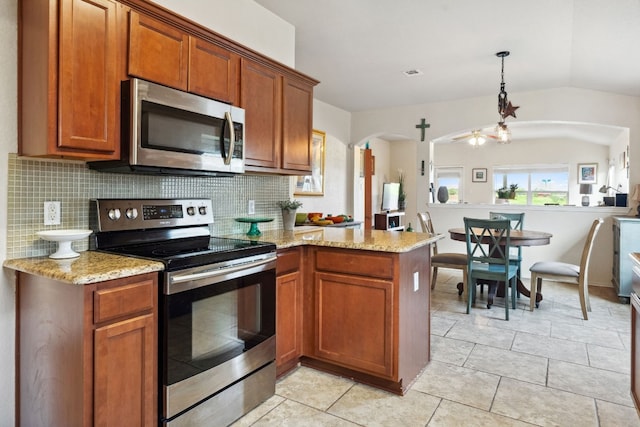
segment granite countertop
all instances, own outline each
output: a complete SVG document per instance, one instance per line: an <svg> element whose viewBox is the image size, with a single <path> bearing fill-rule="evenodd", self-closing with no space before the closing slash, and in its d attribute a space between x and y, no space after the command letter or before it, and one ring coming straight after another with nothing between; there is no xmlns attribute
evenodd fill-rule
<svg viewBox="0 0 640 427"><path fill-rule="evenodd" d="M309 245L340 248L402 253L410 251L416 248L430 244L445 237L442 235L433 235L425 233L376 230L369 230L346 228L306 226L298 227L292 231L278 230L264 231L258 240L275 243L278 249L304 245ZM228 237L246 239L245 234L236 234Z"/></svg>
<svg viewBox="0 0 640 427"><path fill-rule="evenodd" d="M3 263L4 267L15 270L48 278L74 284L83 285L131 276L151 272L162 271L165 265L160 262L93 251L80 252L80 257L59 260L43 257L26 258L7 260Z"/></svg>
<svg viewBox="0 0 640 427"><path fill-rule="evenodd" d="M94 251L84 251L76 258L58 260L47 257L26 258L6 260L2 265L7 268L64 282L81 285L89 284L151 272L162 271L165 265L160 262ZM278 249L304 245L311 245L329 247L401 253L430 244L444 237L443 235L433 235L424 233L375 230L366 230L346 228L308 226L310 227L297 227L294 231L276 230L263 232L259 240L275 243ZM246 234L235 234L228 237L247 239Z"/></svg>

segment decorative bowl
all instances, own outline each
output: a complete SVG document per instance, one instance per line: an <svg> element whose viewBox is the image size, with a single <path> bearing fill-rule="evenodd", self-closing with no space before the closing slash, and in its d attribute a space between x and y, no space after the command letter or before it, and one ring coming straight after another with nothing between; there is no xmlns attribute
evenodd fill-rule
<svg viewBox="0 0 640 427"><path fill-rule="evenodd" d="M296 213L296 217L295 222L297 224L304 224L308 218L307 213Z"/></svg>
<svg viewBox="0 0 640 427"><path fill-rule="evenodd" d="M56 259L74 258L79 256L80 254L74 251L71 246L71 242L87 238L92 232L92 230L72 229L65 230L51 230L36 232L37 236L44 240L58 242L58 246L57 251L48 256L51 258Z"/></svg>
<svg viewBox="0 0 640 427"><path fill-rule="evenodd" d="M343 222L345 218L342 216L328 216L324 219L332 221L335 224L341 223Z"/></svg>

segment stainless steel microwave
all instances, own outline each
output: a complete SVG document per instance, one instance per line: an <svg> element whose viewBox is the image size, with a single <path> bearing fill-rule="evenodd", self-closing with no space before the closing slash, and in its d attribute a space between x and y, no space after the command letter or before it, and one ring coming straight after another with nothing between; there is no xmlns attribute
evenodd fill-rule
<svg viewBox="0 0 640 427"><path fill-rule="evenodd" d="M133 78L122 83L122 106L121 161L89 161L89 168L110 172L126 172L154 174L219 176L227 176L244 172L245 111L225 103L139 79Z"/></svg>

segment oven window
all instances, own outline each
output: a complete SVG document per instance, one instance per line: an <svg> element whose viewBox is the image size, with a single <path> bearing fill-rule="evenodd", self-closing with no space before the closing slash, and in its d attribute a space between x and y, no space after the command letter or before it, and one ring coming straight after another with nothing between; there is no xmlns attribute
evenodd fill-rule
<svg viewBox="0 0 640 427"><path fill-rule="evenodd" d="M170 385L221 364L248 350L269 338L275 334L275 274L271 272L264 272L175 294L164 296L167 316L163 336L164 359L166 385Z"/></svg>

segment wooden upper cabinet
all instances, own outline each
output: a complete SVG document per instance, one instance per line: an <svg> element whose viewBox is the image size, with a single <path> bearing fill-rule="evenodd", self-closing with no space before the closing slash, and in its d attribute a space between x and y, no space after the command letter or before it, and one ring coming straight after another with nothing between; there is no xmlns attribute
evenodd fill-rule
<svg viewBox="0 0 640 427"><path fill-rule="evenodd" d="M194 37L190 37L188 83L188 91L194 93L225 102L237 105L238 101L238 93L240 62L239 55L207 41Z"/></svg>
<svg viewBox="0 0 640 427"><path fill-rule="evenodd" d="M283 83L283 131L282 168L307 172L311 171L312 106L313 98L313 87L303 82L289 78L284 78Z"/></svg>
<svg viewBox="0 0 640 427"><path fill-rule="evenodd" d="M21 75L20 98L20 131L19 154L29 156L66 157L80 159L113 159L119 157L119 103L118 16L120 6L112 0L72 0L59 2L54 0L25 0L20 2Z"/></svg>
<svg viewBox="0 0 640 427"><path fill-rule="evenodd" d="M313 85L287 76L273 69L246 59L241 59L241 99L240 106L245 109L246 133L245 146L246 150L245 159L247 170L252 171L273 172L285 174L301 174L311 171L311 148Z"/></svg>
<svg viewBox="0 0 640 427"><path fill-rule="evenodd" d="M134 76L178 89L187 91L187 80L189 45L189 36L185 33L170 25L131 10L130 15L128 73Z"/></svg>
<svg viewBox="0 0 640 427"><path fill-rule="evenodd" d="M245 160L246 166L254 166L275 169L280 167L280 151L282 131L281 126L282 86L282 78L280 74L272 69L243 58L241 62L241 90L240 105L245 111Z"/></svg>

